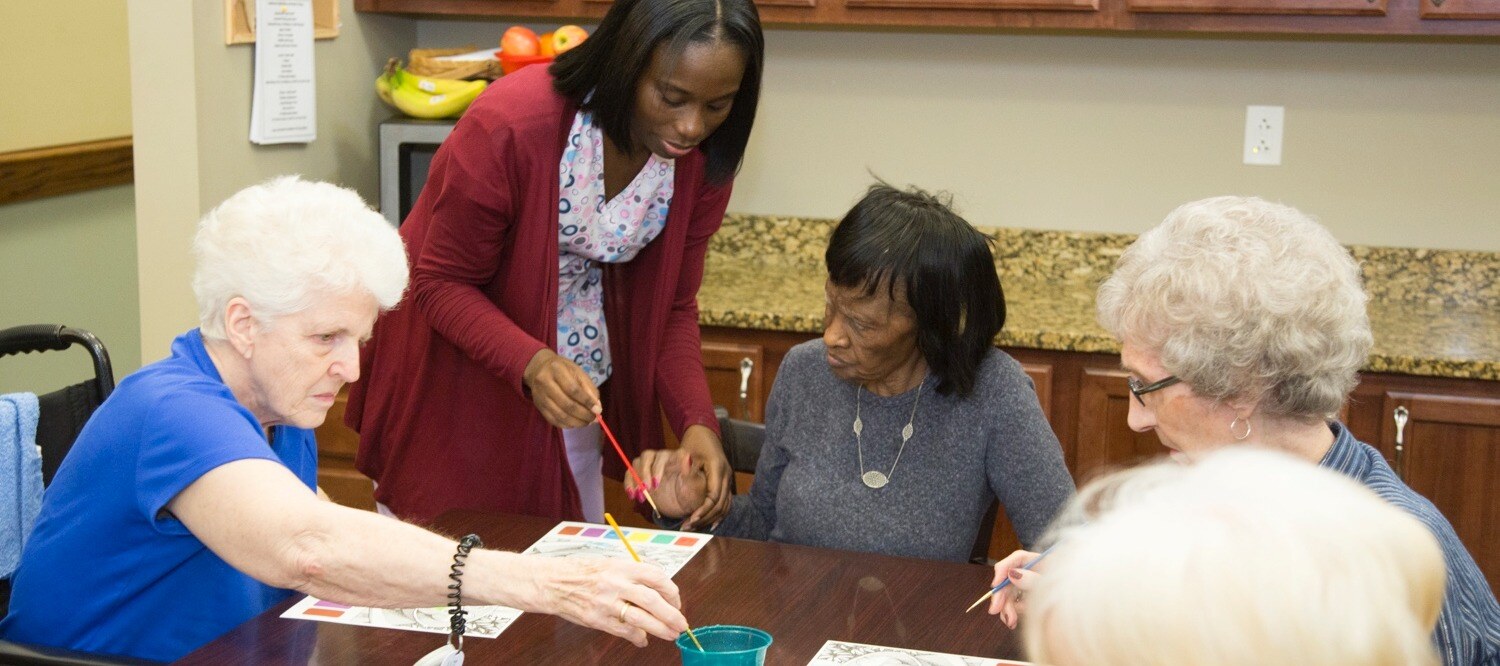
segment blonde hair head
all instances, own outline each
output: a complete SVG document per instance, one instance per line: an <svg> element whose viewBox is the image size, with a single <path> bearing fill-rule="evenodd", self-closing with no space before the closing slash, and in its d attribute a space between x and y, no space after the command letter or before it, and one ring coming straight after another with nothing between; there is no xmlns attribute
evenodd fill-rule
<svg viewBox="0 0 1500 666"><path fill-rule="evenodd" d="M1351 479L1279 453L1252 447L1213 452L1190 466L1166 461L1116 473L1086 485L1059 523L1056 549L1049 557L1036 588L1028 595L1023 636L1032 659L1047 664L1187 665L1250 666L1293 663L1311 666L1407 666L1439 663L1431 636L1441 605L1446 572L1436 539L1415 519Z"/></svg>

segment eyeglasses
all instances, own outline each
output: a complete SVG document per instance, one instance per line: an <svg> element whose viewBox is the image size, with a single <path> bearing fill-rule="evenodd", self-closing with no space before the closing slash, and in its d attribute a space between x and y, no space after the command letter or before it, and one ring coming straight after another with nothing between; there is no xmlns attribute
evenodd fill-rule
<svg viewBox="0 0 1500 666"><path fill-rule="evenodd" d="M1148 384L1142 384L1140 380L1133 376L1127 377L1127 383L1130 391L1141 405L1145 406L1142 396L1146 394L1164 389L1180 382L1182 380L1174 375L1172 375L1158 381Z"/></svg>

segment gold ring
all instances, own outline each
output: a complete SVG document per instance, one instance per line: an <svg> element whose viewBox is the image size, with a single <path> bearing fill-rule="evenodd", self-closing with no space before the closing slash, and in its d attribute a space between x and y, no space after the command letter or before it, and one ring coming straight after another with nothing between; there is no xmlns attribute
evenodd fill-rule
<svg viewBox="0 0 1500 666"><path fill-rule="evenodd" d="M625 617L626 613L631 605L628 601L622 601L622 605L618 615L618 621L623 624L627 624Z"/></svg>

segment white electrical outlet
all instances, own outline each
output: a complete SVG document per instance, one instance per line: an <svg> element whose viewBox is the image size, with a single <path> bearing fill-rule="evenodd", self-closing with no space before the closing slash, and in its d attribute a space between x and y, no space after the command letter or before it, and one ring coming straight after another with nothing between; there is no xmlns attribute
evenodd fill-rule
<svg viewBox="0 0 1500 666"><path fill-rule="evenodd" d="M1281 164L1283 149L1283 133L1285 109L1281 106L1247 106L1246 117L1243 162L1248 165L1276 166Z"/></svg>

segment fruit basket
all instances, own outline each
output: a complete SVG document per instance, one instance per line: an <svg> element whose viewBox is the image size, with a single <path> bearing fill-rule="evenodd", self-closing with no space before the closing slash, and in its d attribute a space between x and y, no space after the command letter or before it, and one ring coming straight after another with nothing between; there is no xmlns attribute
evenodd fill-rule
<svg viewBox="0 0 1500 666"><path fill-rule="evenodd" d="M454 48L412 49L409 53L409 62L408 71L419 76L452 79L484 79L493 80L500 77L504 72L502 63L496 59L455 61L445 61L438 58L471 53L479 49L476 45Z"/></svg>
<svg viewBox="0 0 1500 666"><path fill-rule="evenodd" d="M536 64L547 64L552 62L554 57L550 55L513 55L499 51L496 55L503 74L509 74L525 66Z"/></svg>

